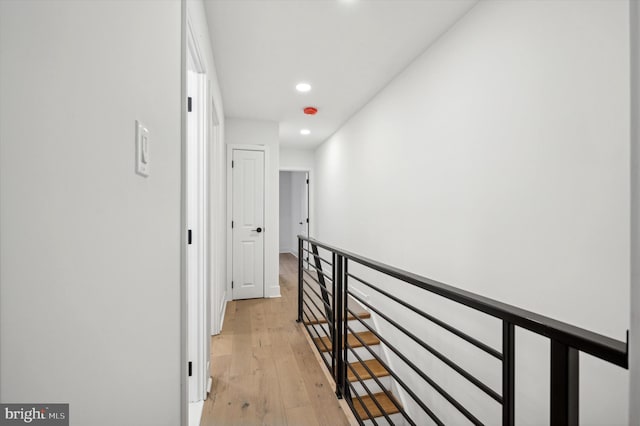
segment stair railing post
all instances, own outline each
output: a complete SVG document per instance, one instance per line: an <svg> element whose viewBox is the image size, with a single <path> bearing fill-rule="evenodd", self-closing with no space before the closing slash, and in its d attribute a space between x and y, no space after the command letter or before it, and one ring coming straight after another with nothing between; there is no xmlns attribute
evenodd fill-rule
<svg viewBox="0 0 640 426"><path fill-rule="evenodd" d="M515 422L515 328L513 324L503 320L503 328L502 353L503 357L502 364L502 377L503 381L502 388L502 426L514 426Z"/></svg>
<svg viewBox="0 0 640 426"><path fill-rule="evenodd" d="M340 329L342 330L342 342L346 342L348 334L347 324L348 320L348 259L344 257L341 285L342 283L342 290L341 294L343 295L341 316L342 322ZM343 398L350 399L350 390L347 377L348 349L347 344L343 343L342 364L342 369L340 373Z"/></svg>
<svg viewBox="0 0 640 426"><path fill-rule="evenodd" d="M550 426L578 426L579 422L579 355L578 350L558 341L551 339L550 383Z"/></svg>
<svg viewBox="0 0 640 426"><path fill-rule="evenodd" d="M297 322L302 322L303 312L303 240L298 236L298 315Z"/></svg>
<svg viewBox="0 0 640 426"><path fill-rule="evenodd" d="M334 376L336 384L336 396L341 400L343 396L344 385L343 376L345 359L343 359L343 324L344 320L343 315L343 256L337 254L336 258L334 278L335 284L334 293L336 296L336 302L334 306L334 329L335 343L333 347L334 351L333 355L336 362L336 367L334 371Z"/></svg>
<svg viewBox="0 0 640 426"><path fill-rule="evenodd" d="M337 286L336 279L338 268L336 261L336 253L332 252L332 287L331 310L328 314L328 326L330 327L331 343L332 353L331 351L332 371L334 379L337 377L337 358L336 354L337 342L337 335L336 331L337 321L335 313L338 305L338 299L336 289Z"/></svg>

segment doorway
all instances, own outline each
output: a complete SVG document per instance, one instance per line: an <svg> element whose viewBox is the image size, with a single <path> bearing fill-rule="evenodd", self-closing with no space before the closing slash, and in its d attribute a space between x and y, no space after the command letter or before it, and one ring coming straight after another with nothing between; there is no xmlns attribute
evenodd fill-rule
<svg viewBox="0 0 640 426"><path fill-rule="evenodd" d="M279 193L280 204L279 207L279 224L280 228L279 241L280 253L290 253L297 256L298 242L297 236L302 235L308 237L310 233L309 229L310 225L309 216L309 171L280 171L279 182L280 180Z"/></svg>

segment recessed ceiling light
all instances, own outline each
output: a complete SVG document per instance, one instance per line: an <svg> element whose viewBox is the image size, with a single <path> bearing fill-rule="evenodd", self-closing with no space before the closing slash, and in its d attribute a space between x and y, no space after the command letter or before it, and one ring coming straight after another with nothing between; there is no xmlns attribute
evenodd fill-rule
<svg viewBox="0 0 640 426"><path fill-rule="evenodd" d="M303 82L296 85L296 90L300 92L307 92L311 90L311 85L307 83L303 83Z"/></svg>
<svg viewBox="0 0 640 426"><path fill-rule="evenodd" d="M303 135L309 135L311 133L309 129L302 129L301 131L300 129L300 134Z"/></svg>

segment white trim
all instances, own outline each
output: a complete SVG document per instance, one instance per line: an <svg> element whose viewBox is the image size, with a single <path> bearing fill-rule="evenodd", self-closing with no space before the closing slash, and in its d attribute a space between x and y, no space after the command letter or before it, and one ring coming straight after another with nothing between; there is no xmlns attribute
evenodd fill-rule
<svg viewBox="0 0 640 426"><path fill-rule="evenodd" d="M223 176L216 166L224 154L224 148L218 111L212 93L212 85L209 79L207 98L210 108L207 116L209 127L208 143L210 148L208 156L209 162L208 174L209 192L209 215L208 222L210 231L209 232L209 301L208 305L210 334L214 335L219 333L222 328L221 311L220 307L226 296L226 291L223 287L225 278L220 272L224 267L224 262L220 262L221 254L224 250L217 243L225 234L224 219L220 213L219 200L218 195L222 188L221 183Z"/></svg>
<svg viewBox="0 0 640 426"><path fill-rule="evenodd" d="M268 222L267 199L268 194L266 190L267 186L267 166L269 163L269 147L265 145L233 144L227 146L227 219L226 223L227 235L227 277L226 288L228 297L227 300L233 300L233 290L231 287L231 282L233 278L233 234L231 226L231 222L233 219L233 193L232 170L233 150L259 151L264 152L264 176L265 188L264 201L265 205L264 212L264 216L265 226ZM277 296L273 296L267 289L266 264L266 253L268 248L265 239L265 243L263 253L263 297L280 297L279 282L277 289ZM278 231L265 228L265 232L273 232ZM270 287L271 290L276 287Z"/></svg>
<svg viewBox="0 0 640 426"><path fill-rule="evenodd" d="M180 426L188 426L189 418L188 389L188 357L187 346L188 324L186 261L186 243L187 239L186 220L186 146L187 98L187 9L186 1L181 1L181 78L180 151L180 258L180 363L178 367L181 375L180 384Z"/></svg>
<svg viewBox="0 0 640 426"><path fill-rule="evenodd" d="M194 244L190 246L185 244L185 258L187 313L187 362L192 362L192 376L187 378L188 389L187 397L190 402L206 400L206 384L208 375L210 335L210 258L210 195L209 174L210 164L209 159L210 149L208 108L209 93L206 71L190 18L187 14L186 45L187 49L185 66L186 74L186 98L192 96L193 115L189 116L186 107L185 156L184 160L185 196L184 200L185 222L185 232L189 227L194 234ZM193 135L189 135L190 120L195 127L191 128Z"/></svg>
<svg viewBox="0 0 640 426"><path fill-rule="evenodd" d="M198 426L200 425L203 412L204 405L204 401L199 401L197 402L189 403L189 426Z"/></svg>
<svg viewBox="0 0 640 426"><path fill-rule="evenodd" d="M360 297L365 300L369 300L370 299L369 295L365 293L361 290L357 288L354 286L350 286L350 290L354 292L355 293L359 294ZM362 308L368 311L370 310L365 307Z"/></svg>
<svg viewBox="0 0 640 426"><path fill-rule="evenodd" d="M640 280L640 268L638 260L640 255L640 124L640 5L637 1L631 0L629 4L630 25L630 74L631 78L630 87L630 115L631 119L630 144L630 214L631 218L630 255L631 259L630 274L630 329L628 338L629 346L629 402L629 424L640 424L640 408L636 402L640 397L640 346L638 342L640 338Z"/></svg>
<svg viewBox="0 0 640 426"><path fill-rule="evenodd" d="M202 74L206 74L206 70L205 63L202 59L201 51L197 42L196 39L190 17L187 15L186 19L187 21L187 41L188 56L190 55L192 60L195 67L194 71Z"/></svg>
<svg viewBox="0 0 640 426"><path fill-rule="evenodd" d="M314 174L312 169L305 167L280 167L279 172L306 172L309 180L307 191L308 203L307 212L307 216L309 220L308 227L308 236L312 238L315 237L315 217L314 212L315 208L314 195ZM297 246L292 249L288 252L292 254L297 258Z"/></svg>
<svg viewBox="0 0 640 426"><path fill-rule="evenodd" d="M222 298L220 310L221 314L220 319L220 328L218 331L219 334L222 331L224 323L224 319L226 314L226 309L228 301L226 299L226 291L225 293L225 297Z"/></svg>

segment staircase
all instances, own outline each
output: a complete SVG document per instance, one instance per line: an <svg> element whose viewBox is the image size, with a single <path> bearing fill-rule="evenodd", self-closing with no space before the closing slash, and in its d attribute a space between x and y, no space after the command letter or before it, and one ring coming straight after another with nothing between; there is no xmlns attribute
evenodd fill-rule
<svg viewBox="0 0 640 426"><path fill-rule="evenodd" d="M298 321L303 323L336 384L336 395L344 397L359 424L388 425L419 425L428 421L438 425L459 424L463 417L473 425L493 424L516 425L515 396L516 329L522 329L548 339L550 343L550 426L578 425L579 407L579 356L581 352L624 369L629 369L628 341L624 342L412 273L306 237L298 236ZM410 288L415 294L428 294L498 321L503 340L498 348L473 336L443 316L436 316L414 305L417 295L401 298L396 290L398 286ZM454 359L415 333L427 323L467 346L464 357ZM476 360L478 356L496 359L494 373L501 376L501 383L490 385L471 372L467 364ZM454 391L461 387L448 380L449 375L473 388L476 401L468 406L456 399ZM439 363L445 376L439 379L430 376L415 361L425 358ZM398 333L409 339L418 346L422 354L410 353L398 347L390 335ZM419 323L391 313L387 305L420 316ZM384 335L372 324L369 312L389 326ZM380 280L393 280L394 286L380 286ZM363 291L374 292L376 299L363 296ZM399 389L405 403L403 407L396 396ZM407 381L405 372L422 382ZM434 394L442 399L430 407ZM480 409L477 405L481 399L487 403ZM487 332L496 328L495 324L485 327ZM392 353L394 365L387 361Z"/></svg>
<svg viewBox="0 0 640 426"><path fill-rule="evenodd" d="M356 412L358 417L363 420L365 425L373 424L384 425L405 425L404 419L400 413L401 404L392 392L393 386L393 379L388 371L379 360L373 356L372 352L384 361L385 357L378 338L361 324L360 320L373 327L369 313L362 311L357 316L349 315L348 322L349 328L354 330L355 334L348 334L347 339L349 350L348 357L347 378L352 407ZM315 319L310 321L304 321L305 325L314 327L320 336L313 338L314 343L320 350L327 363L331 363L332 340L328 329L326 319ZM350 306L357 305L353 300Z"/></svg>

